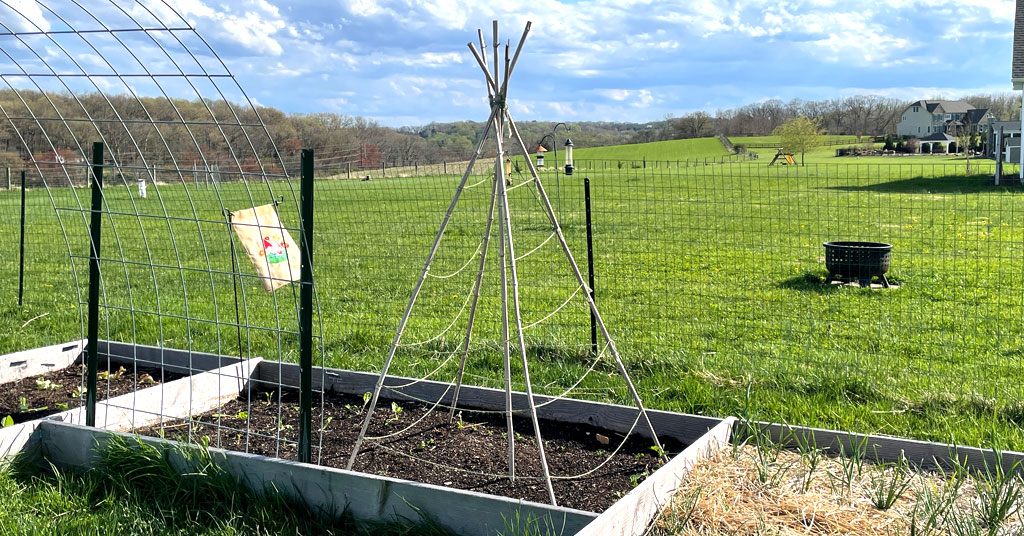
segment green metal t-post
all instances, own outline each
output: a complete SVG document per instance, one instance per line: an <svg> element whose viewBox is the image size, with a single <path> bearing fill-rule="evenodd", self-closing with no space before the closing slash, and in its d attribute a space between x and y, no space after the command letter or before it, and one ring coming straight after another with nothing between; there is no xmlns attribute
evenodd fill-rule
<svg viewBox="0 0 1024 536"><path fill-rule="evenodd" d="M93 147L93 177L90 222L91 241L90 246L90 260L87 340L86 415L86 426L95 426L96 421L98 345L100 271L102 192L103 160L103 142L94 142Z"/></svg>
<svg viewBox="0 0 1024 536"><path fill-rule="evenodd" d="M300 188L301 200L301 229L300 252L301 256L299 333L300 355L300 400L298 462L311 463L312 417L311 413L312 395L312 326L313 304L313 232L314 196L313 149L304 149L301 154L301 184Z"/></svg>
<svg viewBox="0 0 1024 536"><path fill-rule="evenodd" d="M20 243L19 266L18 301L19 306L23 306L24 277L25 267L25 232L26 210L26 171L21 171L21 193L20 226Z"/></svg>

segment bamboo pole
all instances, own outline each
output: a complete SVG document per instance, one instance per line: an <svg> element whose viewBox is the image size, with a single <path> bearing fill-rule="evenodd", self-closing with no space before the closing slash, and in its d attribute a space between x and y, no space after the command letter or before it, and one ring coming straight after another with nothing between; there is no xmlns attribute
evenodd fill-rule
<svg viewBox="0 0 1024 536"><path fill-rule="evenodd" d="M475 163L481 152L489 131L491 123L498 114L496 109L492 107L491 115L475 151L470 160L443 219L420 276L414 288L395 335L383 368L374 389L369 407L358 437L345 469L351 470L366 434L383 385L418 295L442 240L444 233Z"/></svg>

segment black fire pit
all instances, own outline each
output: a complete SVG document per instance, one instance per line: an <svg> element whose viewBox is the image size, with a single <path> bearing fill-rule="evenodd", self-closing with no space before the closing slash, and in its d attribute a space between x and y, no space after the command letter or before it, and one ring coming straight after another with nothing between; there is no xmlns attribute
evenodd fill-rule
<svg viewBox="0 0 1024 536"><path fill-rule="evenodd" d="M861 287L870 288L872 278L879 277L884 288L889 288L890 284L885 275L890 265L891 244L872 242L838 241L824 243L825 251L825 263L829 274L826 283L830 284L834 281L848 282L857 281Z"/></svg>

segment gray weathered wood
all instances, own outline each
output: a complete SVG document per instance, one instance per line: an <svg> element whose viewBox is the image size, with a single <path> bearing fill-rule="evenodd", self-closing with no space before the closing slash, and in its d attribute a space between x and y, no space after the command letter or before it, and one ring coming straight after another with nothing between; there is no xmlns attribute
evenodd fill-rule
<svg viewBox="0 0 1024 536"><path fill-rule="evenodd" d="M869 461L877 460L885 462L897 461L902 454L910 463L927 470L948 469L954 456L958 457L961 463L974 469L983 470L987 466L994 469L996 458L994 451L970 447L914 440L882 435L858 434L833 430L758 422L754 424L767 431L774 441L781 441L788 446L795 447L794 435L799 434L805 438L813 439L814 443L830 455L838 455L842 451L848 453L862 445ZM1004 471L1015 470L1024 474L1024 453L1009 451L1000 452ZM734 426L743 426L743 422L737 421Z"/></svg>
<svg viewBox="0 0 1024 536"><path fill-rule="evenodd" d="M142 366L161 367L166 371L178 374L188 374L215 369L238 363L243 360L236 357L184 350L128 343L100 340L98 347L101 355L110 355L112 362L136 362Z"/></svg>
<svg viewBox="0 0 1024 536"><path fill-rule="evenodd" d="M17 424L8 427L0 428L0 459L16 455L34 450L32 444L35 431L41 421L36 420Z"/></svg>
<svg viewBox="0 0 1024 536"><path fill-rule="evenodd" d="M96 403L96 426L103 429L119 431L154 425L170 419L180 419L214 410L231 400L237 398L239 392L244 389L252 372L262 359L256 358L150 387L102 401ZM75 424L84 424L86 412L84 405L43 419Z"/></svg>
<svg viewBox="0 0 1024 536"><path fill-rule="evenodd" d="M621 433L628 432L637 420L637 411L635 407L563 398L538 408L538 417L545 419L594 426ZM658 434L689 444L701 438L706 432L720 423L723 419L652 410L647 411ZM360 395L373 390L379 374L343 370L313 368L313 389L322 389L345 394ZM450 402L453 390L447 382L421 381L399 390L392 390L387 387L405 385L415 380L393 376L387 376L382 396L399 401L427 400L431 403L441 398L443 406ZM254 387L283 385L298 388L298 365L264 360L258 367L253 379ZM505 403L503 390L464 385L459 398L459 407L495 411L504 410ZM518 410L528 410L528 405L525 393L513 392L513 406ZM643 426L636 426L634 433L650 438L650 432ZM552 398L536 394L536 404L544 404Z"/></svg>
<svg viewBox="0 0 1024 536"><path fill-rule="evenodd" d="M563 527L566 535L574 534L597 516L593 513L395 479L211 448L213 459L251 489L262 490L273 487L308 505L312 511L338 515L346 512L363 521L387 521L418 518L417 510L456 534L476 535L499 534L504 528L506 519L531 517L549 521L553 527ZM41 423L38 432L42 454L46 461L60 468L88 469L98 462L98 453L93 445L102 445L115 436L132 441L134 436L99 431L85 427L52 422ZM171 451L196 448L156 438L140 437L140 441L150 446Z"/></svg>
<svg viewBox="0 0 1024 536"><path fill-rule="evenodd" d="M24 378L47 373L65 368L76 362L84 347L84 341L74 341L66 343L38 348L0 356L0 384L19 380Z"/></svg>
<svg viewBox="0 0 1024 536"><path fill-rule="evenodd" d="M696 464L715 455L728 445L734 419L730 417L720 423L664 466L651 475L624 497L618 501L583 529L575 536L638 536L645 534L652 521L668 503L672 494Z"/></svg>

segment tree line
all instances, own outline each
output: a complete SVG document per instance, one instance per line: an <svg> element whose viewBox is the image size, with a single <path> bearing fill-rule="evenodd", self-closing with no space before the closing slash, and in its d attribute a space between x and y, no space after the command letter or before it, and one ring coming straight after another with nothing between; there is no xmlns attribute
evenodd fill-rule
<svg viewBox="0 0 1024 536"><path fill-rule="evenodd" d="M391 128L364 117L333 113L288 114L272 107L235 105L222 101L154 98L119 95L48 93L9 89L0 91L0 167L20 167L33 156L40 160L55 147L68 154L84 154L101 133L110 153L137 160L138 155L172 155L179 166L196 166L200 160L239 161L243 169L273 169L275 149L286 159L296 158L301 148L314 148L320 166L355 169L426 162L457 161L469 158L485 128L481 121L464 121ZM524 121L517 125L530 152L540 145L561 151L567 137L579 148L716 135L769 135L788 120L798 117L812 118L829 134L878 135L892 133L908 101L876 96L855 96L821 101L770 100L712 113L700 111L647 123L587 121L567 123ZM964 98L978 108L990 108L996 118L1005 120L1020 116L1017 95L1009 94L975 95Z"/></svg>
<svg viewBox="0 0 1024 536"><path fill-rule="evenodd" d="M723 134L727 136L763 136L770 135L789 120L800 117L816 120L823 132L834 135L881 136L895 133L901 115L913 101L870 95L857 95L848 97L816 101L793 100L786 102L776 99L746 105L735 109L719 110L712 114L701 110L677 118L668 117L638 134L633 141L640 142L702 137ZM961 99L978 108L988 108L998 121L1019 118L1020 96L1012 93L970 95ZM931 97L926 100L951 100L940 97Z"/></svg>

